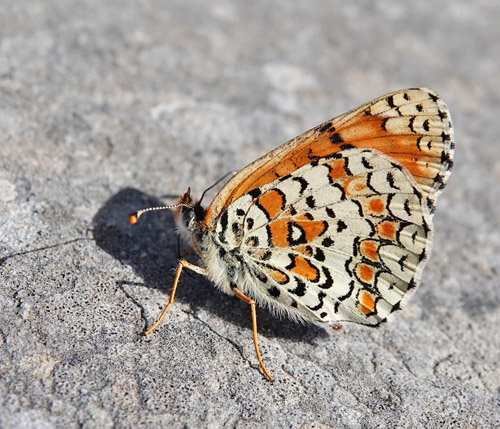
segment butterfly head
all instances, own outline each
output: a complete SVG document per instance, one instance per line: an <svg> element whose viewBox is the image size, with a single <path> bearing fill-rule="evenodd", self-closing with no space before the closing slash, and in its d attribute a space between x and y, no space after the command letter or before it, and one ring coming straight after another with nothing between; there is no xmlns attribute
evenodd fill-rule
<svg viewBox="0 0 500 429"><path fill-rule="evenodd" d="M180 196L178 202L179 206L175 209L174 214L175 218L177 222L181 222L188 227L190 223L198 222L197 223L202 222L205 216L206 210L201 206L200 201L194 201L190 194L191 191L189 187L184 194Z"/></svg>
<svg viewBox="0 0 500 429"><path fill-rule="evenodd" d="M205 216L205 209L197 202L193 201L190 194L190 188L181 196L180 196L177 204L146 208L132 213L129 217L129 222L133 224L137 223L140 216L147 212L173 209L174 217L179 227L192 231L202 222Z"/></svg>

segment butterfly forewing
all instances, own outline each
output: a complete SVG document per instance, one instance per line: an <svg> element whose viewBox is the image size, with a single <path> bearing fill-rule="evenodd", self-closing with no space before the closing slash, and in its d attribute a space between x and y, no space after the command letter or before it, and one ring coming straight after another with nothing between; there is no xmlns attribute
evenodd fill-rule
<svg viewBox="0 0 500 429"><path fill-rule="evenodd" d="M333 154L350 145L360 148L374 149L386 154L405 167L415 180L432 212L437 195L445 185L452 168L454 147L452 124L447 106L433 91L423 88L416 88L397 91L386 95L326 122L302 134L255 161L233 177L219 193L207 211L206 221L209 225L233 202L242 196L296 170L313 161Z"/></svg>

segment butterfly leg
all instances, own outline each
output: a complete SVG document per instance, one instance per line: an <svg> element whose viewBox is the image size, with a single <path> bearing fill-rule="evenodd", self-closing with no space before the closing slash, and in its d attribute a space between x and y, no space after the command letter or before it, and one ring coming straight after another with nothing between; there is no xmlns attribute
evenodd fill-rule
<svg viewBox="0 0 500 429"><path fill-rule="evenodd" d="M180 260L178 265L176 271L173 284L172 289L169 300L163 311L157 321L147 330L144 333L145 336L150 334L154 330L157 328L164 318L170 306L174 301L177 287L181 273L183 268L187 268L199 274L206 275L206 270L203 268L196 265L190 263L184 260Z"/></svg>
<svg viewBox="0 0 500 429"><path fill-rule="evenodd" d="M264 373L270 381L274 381L273 377L269 373L265 367L261 357L258 344L257 329L257 325L255 305L255 301L245 295L240 291L236 288L233 288L233 293L240 299L250 305L252 318L253 336L254 344L257 357L260 365Z"/></svg>

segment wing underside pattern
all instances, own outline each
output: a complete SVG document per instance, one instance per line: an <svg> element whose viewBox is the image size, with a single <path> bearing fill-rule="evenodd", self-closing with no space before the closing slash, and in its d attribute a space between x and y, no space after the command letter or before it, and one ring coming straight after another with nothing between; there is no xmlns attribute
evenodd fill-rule
<svg viewBox="0 0 500 429"><path fill-rule="evenodd" d="M316 323L348 321L377 326L390 314L400 308L400 303L417 285L430 248L432 233L431 215L422 192L406 169L380 152L366 149L345 148L335 154L317 159L259 188L253 190L234 201L221 216L215 227L215 239L223 249L236 249L245 269L253 278L258 279L254 298L273 303Z"/></svg>
<svg viewBox="0 0 500 429"><path fill-rule="evenodd" d="M411 88L390 93L324 123L300 135L265 155L243 169L224 186L208 209L206 219L206 225L212 225L226 208L242 196L298 169L314 160L329 156L342 150L345 144L361 148L375 149L389 156L406 169L415 181L430 211L434 210L436 198L445 185L453 165L454 144L453 129L448 108L434 91L423 88Z"/></svg>

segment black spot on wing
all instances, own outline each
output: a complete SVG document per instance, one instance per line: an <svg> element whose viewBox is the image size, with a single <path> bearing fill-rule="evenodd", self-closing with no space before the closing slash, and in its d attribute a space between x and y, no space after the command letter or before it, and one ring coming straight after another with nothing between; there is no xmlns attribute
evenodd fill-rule
<svg viewBox="0 0 500 429"><path fill-rule="evenodd" d="M326 207L326 210L325 210L327 214L330 218L335 218L336 216L335 212L334 211L334 210L329 207Z"/></svg>
<svg viewBox="0 0 500 429"><path fill-rule="evenodd" d="M441 133L441 137L443 141L447 141L451 140L451 135L444 132L444 131ZM455 146L452 146L452 150L454 147Z"/></svg>
<svg viewBox="0 0 500 429"><path fill-rule="evenodd" d="M371 230L371 231L368 235L369 237L373 237L376 233L376 230L374 222L373 222L368 218L364 218L365 222L370 226Z"/></svg>
<svg viewBox="0 0 500 429"><path fill-rule="evenodd" d="M290 245L293 246L301 244L306 244L307 242L306 238L306 234L303 228L299 225L294 222L288 222L287 227L288 231L287 240Z"/></svg>
<svg viewBox="0 0 500 429"><path fill-rule="evenodd" d="M391 171L388 171L386 177L387 182L388 182L391 188L395 189L400 190L400 187L396 186L395 183L394 177Z"/></svg>
<svg viewBox="0 0 500 429"><path fill-rule="evenodd" d="M347 150L356 148L355 147L355 146L351 144L349 144L345 143L347 144L343 144L339 147L343 150Z"/></svg>
<svg viewBox="0 0 500 429"><path fill-rule="evenodd" d="M420 152L422 150L420 146L421 141L423 136L422 135L418 137L416 143L416 145Z"/></svg>
<svg viewBox="0 0 500 429"><path fill-rule="evenodd" d="M392 212L391 207L391 203L395 195L394 193L389 193L391 194L387 194L387 197L386 208L391 217L397 219L397 216Z"/></svg>
<svg viewBox="0 0 500 429"><path fill-rule="evenodd" d="M293 180L299 183L301 187L299 193L301 196L306 189L308 185L308 182L302 177L293 177Z"/></svg>
<svg viewBox="0 0 500 429"><path fill-rule="evenodd" d="M326 123L318 127L317 130L321 133L323 133L329 131L331 132L334 131L334 127L333 127L331 122L326 122Z"/></svg>
<svg viewBox="0 0 500 429"><path fill-rule="evenodd" d="M406 213L407 213L409 217L410 216L412 215L410 206L410 202L409 199L406 199L404 205L404 209Z"/></svg>
<svg viewBox="0 0 500 429"><path fill-rule="evenodd" d="M450 154L446 152L443 150L441 153L441 163L445 165L447 164L447 169L450 170L453 166L453 162L450 157Z"/></svg>
<svg viewBox="0 0 500 429"><path fill-rule="evenodd" d="M239 236L241 235L240 223L239 225L237 222L233 222L235 223L232 223L231 228L234 235L238 237Z"/></svg>
<svg viewBox="0 0 500 429"><path fill-rule="evenodd" d="M280 291L277 287L273 286L272 287L268 289L268 293L271 297L276 298L278 298L280 295Z"/></svg>
<svg viewBox="0 0 500 429"><path fill-rule="evenodd" d="M338 220L337 225L337 232L340 233L344 230L347 229L347 225L341 220Z"/></svg>
<svg viewBox="0 0 500 429"><path fill-rule="evenodd" d="M307 306L310 310L315 311L316 311L320 310L323 306L323 300L326 296L327 295L323 292L319 292L318 295L318 299L319 303L315 306Z"/></svg>
<svg viewBox="0 0 500 429"><path fill-rule="evenodd" d="M253 228L254 224L254 219L252 218L247 218L246 221L247 225L247 229L250 230Z"/></svg>
<svg viewBox="0 0 500 429"><path fill-rule="evenodd" d="M374 168L373 167L365 157L364 156L361 158L362 164L365 168L370 170Z"/></svg>
<svg viewBox="0 0 500 429"><path fill-rule="evenodd" d="M415 117L413 116L411 117L410 117L408 126L410 130L414 133L415 133L414 126Z"/></svg>
<svg viewBox="0 0 500 429"><path fill-rule="evenodd" d="M286 174L286 175L279 177L279 182L282 182L289 179L290 177L291 179L291 174Z"/></svg>
<svg viewBox="0 0 500 429"><path fill-rule="evenodd" d="M322 283L318 283L318 287L322 289L328 289L332 287L334 283L334 282L329 270L324 266L321 267L325 279Z"/></svg>
<svg viewBox="0 0 500 429"><path fill-rule="evenodd" d="M257 279L261 281L263 283L267 283L268 279L266 275L261 271L257 269L255 269L254 268L253 273Z"/></svg>
<svg viewBox="0 0 500 429"><path fill-rule="evenodd" d="M345 263L344 266L345 269L348 274L352 277L353 275L351 268L350 270L350 265L352 262L353 258L348 258Z"/></svg>
<svg viewBox="0 0 500 429"><path fill-rule="evenodd" d="M438 114L441 120L443 120L448 118L448 116L447 112L439 110L438 109Z"/></svg>
<svg viewBox="0 0 500 429"><path fill-rule="evenodd" d="M270 251L266 251L261 257L262 260L269 260L271 258L272 254L272 252Z"/></svg>
<svg viewBox="0 0 500 429"><path fill-rule="evenodd" d="M347 157L345 157L344 162L344 169L347 175L352 176L353 176L353 174L351 170L349 168L349 158Z"/></svg>
<svg viewBox="0 0 500 429"><path fill-rule="evenodd" d="M322 244L323 247L329 247L333 245L334 243L334 241L329 237L325 237L327 238L323 239Z"/></svg>
<svg viewBox="0 0 500 429"><path fill-rule="evenodd" d="M254 199L258 198L261 194L261 190L258 188L256 188L247 193Z"/></svg>
<svg viewBox="0 0 500 429"><path fill-rule="evenodd" d="M371 181L373 174L371 172L367 174L366 179L366 186L375 194L379 194L379 192L371 185Z"/></svg>
<svg viewBox="0 0 500 429"><path fill-rule="evenodd" d="M405 269L405 263L408 257L408 255L404 255L399 258L398 263L401 269L401 271L404 271Z"/></svg>
<svg viewBox="0 0 500 429"><path fill-rule="evenodd" d="M299 297L301 297L305 295L306 291L306 286L304 282L299 279L300 278L295 277L296 286L294 289L288 290L291 293Z"/></svg>
<svg viewBox="0 0 500 429"><path fill-rule="evenodd" d="M340 144L344 142L344 141L340 135L339 133L335 133L330 136L330 141L334 144Z"/></svg>
<svg viewBox="0 0 500 429"><path fill-rule="evenodd" d="M325 260L325 255L323 251L319 248L318 247L314 253L314 257L317 261L322 262L326 261Z"/></svg>
<svg viewBox="0 0 500 429"><path fill-rule="evenodd" d="M361 216L359 217L363 217L363 212L361 203L358 200L352 199L352 203L356 205L358 209L358 214Z"/></svg>
<svg viewBox="0 0 500 429"><path fill-rule="evenodd" d="M256 236L250 236L252 237L248 237L245 241L245 244L249 246L256 247L260 246L259 245L259 238Z"/></svg>
<svg viewBox="0 0 500 429"><path fill-rule="evenodd" d="M220 220L221 230L218 235L219 241L222 243L227 243L226 236L227 229L228 225L228 213L226 209L220 218Z"/></svg>
<svg viewBox="0 0 500 429"><path fill-rule="evenodd" d="M408 284L408 286L407 290L410 290L415 288L416 287L416 283L413 277Z"/></svg>
<svg viewBox="0 0 500 429"><path fill-rule="evenodd" d="M355 285L355 284L354 280L352 280L349 285L349 289L347 293L344 295L338 297L337 300L335 307L335 312L338 312L338 308L340 303L345 300L351 297L353 293Z"/></svg>
<svg viewBox="0 0 500 429"><path fill-rule="evenodd" d="M430 93L428 93L429 97L435 102L437 102L439 98L437 95Z"/></svg>
<svg viewBox="0 0 500 429"><path fill-rule="evenodd" d="M342 200L346 200L346 196L344 188L338 183L333 183L332 186L333 187L337 188L341 193L341 195L340 199Z"/></svg>

